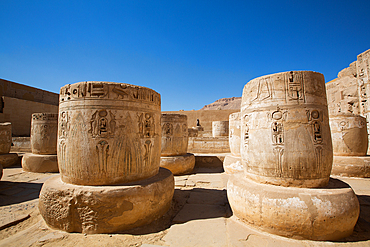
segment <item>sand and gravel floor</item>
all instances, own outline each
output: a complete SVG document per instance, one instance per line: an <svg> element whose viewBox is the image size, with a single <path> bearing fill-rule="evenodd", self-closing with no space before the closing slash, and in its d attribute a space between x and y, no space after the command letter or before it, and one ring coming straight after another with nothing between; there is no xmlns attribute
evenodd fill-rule
<svg viewBox="0 0 370 247"><path fill-rule="evenodd" d="M141 246L145 247L156 246L270 246L370 246L370 179L346 178L336 177L350 184L358 196L361 207L360 217L353 234L349 237L340 241L333 242L299 241L264 233L245 225L233 216L227 200L226 186L228 178L216 158L212 158L208 164L200 163L196 167L192 174L188 175L175 177L175 192L171 208L163 217L147 226L120 233L88 235L77 233L68 233L51 229L45 224L38 210L38 195L45 180L58 174L47 173L43 174L24 172L19 165L4 169L4 175L0 182L0 246L87 246L91 247L98 246Z"/></svg>

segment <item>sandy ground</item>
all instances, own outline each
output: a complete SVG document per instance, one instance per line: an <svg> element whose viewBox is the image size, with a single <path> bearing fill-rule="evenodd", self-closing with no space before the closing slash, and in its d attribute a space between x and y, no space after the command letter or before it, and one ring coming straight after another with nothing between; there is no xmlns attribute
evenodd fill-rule
<svg viewBox="0 0 370 247"><path fill-rule="evenodd" d="M334 242L325 242L294 240L265 233L244 224L233 216L227 200L226 185L228 177L220 166L219 162L200 167L196 167L192 174L188 175L175 177L175 192L171 208L163 217L147 226L120 233L88 235L77 233L68 233L51 229L44 222L38 210L38 195L44 181L53 176L59 175L50 173L42 174L24 172L19 165L4 169L4 174L0 184L0 246L90 246L141 246L145 247L156 246L296 246L370 246L370 179L344 178L339 178L352 186L358 196L361 207L361 213L354 232L350 237Z"/></svg>

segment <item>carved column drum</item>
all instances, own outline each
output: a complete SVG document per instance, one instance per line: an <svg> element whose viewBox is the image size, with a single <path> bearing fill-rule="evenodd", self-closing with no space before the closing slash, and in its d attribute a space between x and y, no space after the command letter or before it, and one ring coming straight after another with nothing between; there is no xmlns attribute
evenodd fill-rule
<svg viewBox="0 0 370 247"><path fill-rule="evenodd" d="M65 86L61 88L60 95L58 130L58 160L62 181L69 183L81 185L104 185L126 183L151 177L157 174L159 170L160 154L160 117L161 111L160 94L148 88L121 83L89 81Z"/></svg>
<svg viewBox="0 0 370 247"><path fill-rule="evenodd" d="M308 71L291 71L264 76L249 81L244 87L241 106L242 128L241 154L246 176L258 182L285 186L308 187L324 187L328 182L331 170L333 158L332 143L329 125L324 76L320 73Z"/></svg>
<svg viewBox="0 0 370 247"><path fill-rule="evenodd" d="M31 149L33 154L44 154L46 155L57 154L57 143L58 121L58 113L32 113L31 128Z"/></svg>
<svg viewBox="0 0 370 247"><path fill-rule="evenodd" d="M10 122L6 122L4 123L0 123L0 154L6 154L10 152L12 140L12 126Z"/></svg>
<svg viewBox="0 0 370 247"><path fill-rule="evenodd" d="M187 116L179 114L162 114L161 119L162 135L161 156L174 156L183 155L187 153L188 141L188 133Z"/></svg>
<svg viewBox="0 0 370 247"><path fill-rule="evenodd" d="M330 115L330 125L332 136L333 150L333 154L337 156L365 156L367 152L368 144L367 132L366 125L366 118L362 117L363 116L347 113L341 113L334 115Z"/></svg>
<svg viewBox="0 0 370 247"><path fill-rule="evenodd" d="M240 156L240 145L241 127L240 112L236 112L238 113L233 113L229 115L229 142L231 154L236 156Z"/></svg>
<svg viewBox="0 0 370 247"><path fill-rule="evenodd" d="M212 124L212 136L215 137L228 136L229 134L229 121L213 121Z"/></svg>

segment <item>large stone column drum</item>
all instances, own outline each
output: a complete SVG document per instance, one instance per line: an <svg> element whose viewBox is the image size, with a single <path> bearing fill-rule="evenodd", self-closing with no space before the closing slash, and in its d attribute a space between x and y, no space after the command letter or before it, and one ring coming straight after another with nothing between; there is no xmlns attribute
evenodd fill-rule
<svg viewBox="0 0 370 247"><path fill-rule="evenodd" d="M161 133L160 118L161 114L160 95L152 89L121 83L89 81L76 83L62 87L60 94L58 138L58 159L61 176L47 181L41 191L39 209L47 224L52 227L70 232L103 233L114 232L131 228L146 224L163 215L169 208L174 190L174 182L172 173L160 167ZM73 200L73 204L67 202Z"/></svg>
<svg viewBox="0 0 370 247"><path fill-rule="evenodd" d="M243 171L243 167L241 161L240 149L241 137L241 123L240 112L236 112L229 115L229 140L230 150L231 154L226 155L223 164L224 169L226 173L231 174L235 172L239 172Z"/></svg>
<svg viewBox="0 0 370 247"><path fill-rule="evenodd" d="M18 154L14 153L10 153L11 146L12 142L12 125L9 121L4 123L0 123L0 165L4 168L14 165L17 163L19 159Z"/></svg>
<svg viewBox="0 0 370 247"><path fill-rule="evenodd" d="M161 161L160 166L169 169L175 175L185 174L190 172L193 170L195 163L195 158L193 154L187 153L188 143L188 133L187 116L179 114L162 114L161 119L162 140L161 153Z"/></svg>
<svg viewBox="0 0 370 247"><path fill-rule="evenodd" d="M359 115L348 113L339 113L330 116L330 124L332 136L334 158L333 161L333 168L331 174L334 175L356 177L370 177L370 158L366 155L368 147L368 138L366 124L366 118Z"/></svg>
<svg viewBox="0 0 370 247"><path fill-rule="evenodd" d="M294 238L300 238L316 240L333 240L342 238L351 234L356 223L359 213L359 204L356 196L351 188L345 183L335 180L329 182L333 156L332 145L329 123L324 77L320 73L308 71L292 71L263 76L250 81L244 86L241 108L241 155L245 173L236 173L230 176L228 183L228 196L231 207L235 215L244 221L271 233Z"/></svg>
<svg viewBox="0 0 370 247"><path fill-rule="evenodd" d="M57 172L59 171L57 159L57 147L58 113L32 113L31 128L31 149L32 153L28 153L24 154L22 160L22 164L23 170L31 172Z"/></svg>
<svg viewBox="0 0 370 247"><path fill-rule="evenodd" d="M213 121L212 124L212 135L213 137L217 137L228 136L229 134L229 121Z"/></svg>

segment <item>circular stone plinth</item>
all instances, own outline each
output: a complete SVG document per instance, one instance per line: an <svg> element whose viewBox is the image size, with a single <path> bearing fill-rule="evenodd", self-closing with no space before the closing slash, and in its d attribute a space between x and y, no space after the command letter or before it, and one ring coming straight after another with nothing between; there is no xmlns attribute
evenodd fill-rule
<svg viewBox="0 0 370 247"><path fill-rule="evenodd" d="M174 191L174 179L172 174L168 169L160 168L158 174L148 179L130 183L124 185L108 186L85 186L68 184L61 181L60 176L53 177L45 182L40 193L39 208L41 214L48 225L53 228L69 232L78 232L91 234L106 233L112 233L133 228L147 224L160 217L169 209L172 199Z"/></svg>
<svg viewBox="0 0 370 247"><path fill-rule="evenodd" d="M331 175L343 176L348 177L357 177L366 178L370 177L370 156L334 156L333 159L333 164L332 168Z"/></svg>
<svg viewBox="0 0 370 247"><path fill-rule="evenodd" d="M169 156L161 157L160 166L164 168L168 169L175 175L180 175L189 173L194 169L195 163L195 158L194 154L188 153L184 155L174 156Z"/></svg>
<svg viewBox="0 0 370 247"><path fill-rule="evenodd" d="M348 184L336 179L331 179L327 187L321 188L302 188L277 186L257 183L244 177L243 173L237 173L230 176L227 187L228 199L234 215L247 223L264 231L274 234L297 239L324 240L336 240L349 236L352 232L358 218L360 209L358 200L352 189Z"/></svg>
<svg viewBox="0 0 370 247"><path fill-rule="evenodd" d="M40 173L53 172L59 172L58 164L57 159L57 155L43 155L28 153L27 153L23 155L23 156L21 164L24 171Z"/></svg>
<svg viewBox="0 0 370 247"><path fill-rule="evenodd" d="M235 156L231 154L230 155L226 155L223 163L223 167L226 174L232 174L238 172L243 172L243 166L241 162L241 157L239 156Z"/></svg>
<svg viewBox="0 0 370 247"><path fill-rule="evenodd" d="M6 154L0 154L0 163L3 167L4 168L9 167L14 165L18 162L19 158L17 153L10 153Z"/></svg>

